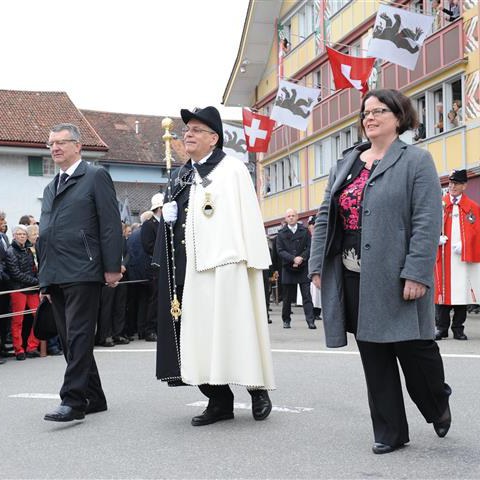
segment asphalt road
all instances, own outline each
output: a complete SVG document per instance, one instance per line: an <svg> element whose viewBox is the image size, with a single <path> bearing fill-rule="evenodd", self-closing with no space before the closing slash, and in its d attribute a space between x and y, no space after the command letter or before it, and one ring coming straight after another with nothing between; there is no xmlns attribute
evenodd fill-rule
<svg viewBox="0 0 480 480"><path fill-rule="evenodd" d="M109 411L89 416L82 422L59 424L43 421L43 415L58 404L56 397L62 379L65 365L63 357L49 357L18 362L12 359L0 368L0 478L79 479L227 478L378 479L480 479L480 416L479 411L480 381L480 316L469 316L466 330L469 340L465 342L450 339L439 342L444 360L447 380L454 390L451 399L453 422L449 434L443 439L438 438L406 395L411 443L404 448L387 455L375 455L371 452L372 434L363 375L354 342L342 349L326 350L320 321L317 331L308 330L297 306L290 331L282 329L278 307L274 307L271 333L277 388L271 395L275 410L265 422L254 422L249 409L249 396L242 387L234 387L236 404L235 419L204 427L192 427L189 419L203 410L204 396L194 387L169 388L154 378L155 352L151 343L136 341L127 346L97 349L96 356L109 404Z"/></svg>

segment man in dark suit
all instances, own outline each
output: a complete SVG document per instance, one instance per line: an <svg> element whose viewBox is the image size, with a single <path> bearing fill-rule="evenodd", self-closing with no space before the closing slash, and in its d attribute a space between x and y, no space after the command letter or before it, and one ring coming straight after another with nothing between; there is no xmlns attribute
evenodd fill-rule
<svg viewBox="0 0 480 480"><path fill-rule="evenodd" d="M157 193L152 197L150 210L153 212L153 216L142 224L141 229L141 239L143 248L149 260L146 270L146 274L149 281L147 285L148 291L148 303L146 321L145 325L139 325L139 337L144 337L146 341L152 342L157 341L157 319L158 287L158 272L156 267L152 266L152 259L154 251L163 202L163 193Z"/></svg>
<svg viewBox="0 0 480 480"><path fill-rule="evenodd" d="M0 292L9 290L8 283L8 275L6 271L5 260L7 250L9 246L9 241L7 236L4 232L7 226L5 213L0 210ZM8 318L2 318L0 321L0 364L6 363L2 356L8 356L8 352L5 346L6 345L10 322ZM8 293L0 296L0 314L5 314L9 313L9 308L10 306Z"/></svg>
<svg viewBox="0 0 480 480"><path fill-rule="evenodd" d="M297 285L301 286L300 287L304 312L309 329L315 329L313 305L310 290L310 281L307 276L308 272L308 263L311 239L307 228L298 222L298 213L293 209L288 209L285 216L286 224L278 233L276 241L276 247L278 256L282 259L282 275L283 295L282 318L284 328L290 328L291 318L291 303L296 299Z"/></svg>
<svg viewBox="0 0 480 480"><path fill-rule="evenodd" d="M67 366L62 387L60 391L61 403L55 410L46 414L45 420L63 422L83 419L85 414L103 411L108 407L93 354L95 327L100 299L102 283L114 288L121 278L122 231L118 205L112 180L105 169L92 166L81 159L81 141L79 129L73 124L59 124L51 129L48 144L54 162L61 170L44 190L40 223L39 252L39 275L41 298L46 297L51 303Z"/></svg>

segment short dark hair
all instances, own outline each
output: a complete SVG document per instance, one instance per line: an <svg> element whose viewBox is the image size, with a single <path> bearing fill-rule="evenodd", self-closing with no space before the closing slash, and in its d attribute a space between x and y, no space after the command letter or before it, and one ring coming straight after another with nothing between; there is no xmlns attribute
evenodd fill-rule
<svg viewBox="0 0 480 480"><path fill-rule="evenodd" d="M363 97L360 109L360 114L364 113L365 103L370 97L375 97L389 108L396 117L399 122L397 133L401 136L405 131L417 128L418 124L418 115L409 98L397 90L391 89L378 89L376 90L371 90ZM360 120L361 131L365 134L362 120Z"/></svg>
<svg viewBox="0 0 480 480"><path fill-rule="evenodd" d="M20 225L24 225L26 226L30 225L30 216L28 215L23 215L19 220L18 224Z"/></svg>

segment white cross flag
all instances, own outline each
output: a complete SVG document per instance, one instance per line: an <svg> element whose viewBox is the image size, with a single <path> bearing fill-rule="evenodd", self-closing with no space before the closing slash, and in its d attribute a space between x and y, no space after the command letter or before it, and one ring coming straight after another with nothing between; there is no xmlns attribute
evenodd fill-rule
<svg viewBox="0 0 480 480"><path fill-rule="evenodd" d="M367 55L383 59L402 66L410 70L414 70L419 56L420 51L426 37L431 32L434 17L407 11L407 10L381 5L378 11Z"/></svg>
<svg viewBox="0 0 480 480"><path fill-rule="evenodd" d="M284 124L303 131L307 129L309 117L315 105L320 94L320 89L301 86L281 79L272 113L269 118L276 120L279 124Z"/></svg>
<svg viewBox="0 0 480 480"><path fill-rule="evenodd" d="M239 159L246 163L249 161L244 131L241 126L235 125L229 123L223 122L223 126L224 142L223 149L226 154L234 156Z"/></svg>

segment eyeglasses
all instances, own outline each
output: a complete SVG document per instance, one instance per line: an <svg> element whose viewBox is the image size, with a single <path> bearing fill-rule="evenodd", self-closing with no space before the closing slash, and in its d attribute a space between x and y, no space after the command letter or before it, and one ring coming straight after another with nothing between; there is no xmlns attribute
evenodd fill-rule
<svg viewBox="0 0 480 480"><path fill-rule="evenodd" d="M360 119L365 120L371 113L375 119L376 118L384 114L384 113L391 112L391 110L386 108L375 108L377 109L370 110L366 110L360 113Z"/></svg>
<svg viewBox="0 0 480 480"><path fill-rule="evenodd" d="M61 140L57 141L49 142L46 143L47 148L52 148L56 143L56 145L61 147L66 145L69 142L73 142L78 143L78 140L72 139L64 139L66 140Z"/></svg>
<svg viewBox="0 0 480 480"><path fill-rule="evenodd" d="M197 127L184 127L183 126L182 131L184 134L189 133L191 133L195 135L200 133L203 132L212 134L216 134L216 132L209 130L204 129Z"/></svg>

